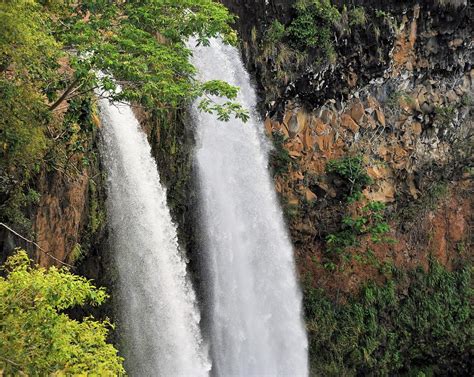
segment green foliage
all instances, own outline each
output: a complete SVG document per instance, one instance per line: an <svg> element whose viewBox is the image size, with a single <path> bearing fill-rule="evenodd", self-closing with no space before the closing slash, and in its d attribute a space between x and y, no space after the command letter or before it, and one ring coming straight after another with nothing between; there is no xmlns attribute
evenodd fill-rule
<svg viewBox="0 0 474 377"><path fill-rule="evenodd" d="M83 1L79 7L65 8L62 26L58 31L64 45L77 51L77 55L71 56L71 64L75 71L75 78L71 85L80 85L91 88L98 86L113 92L112 98L120 101L125 100L139 102L146 107L162 109L180 107L203 95L211 94L204 85L194 79L195 69L189 61L191 53L186 44L187 39L194 36L198 44L208 45L211 37L222 36L227 43L236 43L236 36L229 25L233 19L224 6L211 0L143 0L132 2L89 2ZM229 118L232 114L241 119L246 119L246 111L235 102L225 102L224 104L216 103L212 106L206 104L202 106L203 110L216 111L222 119ZM226 97L229 87L222 83L218 87L214 81L213 94ZM113 77L123 86L121 91L116 90L116 83L109 77ZM100 70L103 74L97 75ZM84 22L86 16L88 21Z"/></svg>
<svg viewBox="0 0 474 377"><path fill-rule="evenodd" d="M472 96L467 93L465 93L461 98L461 104L462 106L466 106L468 107L473 105L474 104L474 100Z"/></svg>
<svg viewBox="0 0 474 377"><path fill-rule="evenodd" d="M435 109L436 120L441 124L441 126L447 127L448 126L453 122L456 116L456 110L455 106L436 106Z"/></svg>
<svg viewBox="0 0 474 377"><path fill-rule="evenodd" d="M60 46L52 34L52 26L49 11L37 1L20 0L14 1L0 1L0 37L0 74L3 79L7 78L16 84L23 83L42 87L55 81L58 75L56 71L59 66L58 60L62 53Z"/></svg>
<svg viewBox="0 0 474 377"><path fill-rule="evenodd" d="M31 262L24 251L20 251L8 259L5 268L7 274L6 278L0 278L0 370L7 375L72 375L93 375L108 376L123 375L122 358L118 356L115 348L105 341L111 324L107 321L97 322L90 317L80 321L73 320L62 311L83 304L101 305L108 296L103 289L97 289L87 279L71 274L68 270L52 267L48 270L30 267Z"/></svg>
<svg viewBox="0 0 474 377"><path fill-rule="evenodd" d="M270 163L273 168L274 176L281 175L287 172L292 160L287 150L284 146L284 135L279 132L273 132L272 137L274 149L270 153Z"/></svg>
<svg viewBox="0 0 474 377"><path fill-rule="evenodd" d="M249 117L247 110L243 109L238 103L228 101L223 103L218 101L217 96L224 96L229 99L234 100L237 96L239 89L219 80L212 80L202 84L201 87L202 92L206 97L201 100L198 106L199 110L209 113L216 113L219 120L228 121L232 114L237 118L247 121Z"/></svg>
<svg viewBox="0 0 474 377"><path fill-rule="evenodd" d="M390 18L391 16L392 15L388 12L380 9L376 9L375 12L375 16L381 18Z"/></svg>
<svg viewBox="0 0 474 377"><path fill-rule="evenodd" d="M268 42L273 44L282 41L286 34L285 26L279 21L278 20L274 20L266 31L265 36L265 40Z"/></svg>
<svg viewBox="0 0 474 377"><path fill-rule="evenodd" d="M8 197L0 206L0 221L9 223L14 225L15 229L25 235L31 236L31 220L26 215L26 214L30 208L38 204L40 199L40 194L32 188L19 186L13 187L7 186L13 182L9 181L7 185L0 188L0 192Z"/></svg>
<svg viewBox="0 0 474 377"><path fill-rule="evenodd" d="M328 55L333 54L332 35L332 27L335 22L339 20L340 15L336 7L332 5L330 0L299 0L295 6L297 16L290 24L287 29L288 36L293 47L298 49L317 48L321 48Z"/></svg>
<svg viewBox="0 0 474 377"><path fill-rule="evenodd" d="M365 10L363 7L355 7L350 10L348 14L349 18L349 24L351 27L358 26L362 26L366 24L367 20L367 18Z"/></svg>
<svg viewBox="0 0 474 377"><path fill-rule="evenodd" d="M28 175L31 171L32 165L42 157L48 145L47 139L44 133L44 127L48 117L44 103L44 99L35 92L35 88L27 84L21 85L8 80L2 80L0 76L0 112L2 115L0 118L0 171L13 175Z"/></svg>
<svg viewBox="0 0 474 377"><path fill-rule="evenodd" d="M327 235L326 240L328 257L333 257L342 258L346 260L352 258L352 254L346 250L347 248L360 246L360 236L370 235L370 241L376 243L393 241L385 235L390 232L390 228L388 224L385 220L385 207L384 203L373 201L369 201L360 211L361 213L355 216L345 216L342 221L341 231ZM366 258L371 252L369 248L366 252ZM362 257L359 258L362 262Z"/></svg>
<svg viewBox="0 0 474 377"><path fill-rule="evenodd" d="M367 173L364 165L362 156L347 156L342 158L328 161L326 168L326 172L329 174L335 174L344 181L346 185L344 194L349 197L358 193L364 188L373 182Z"/></svg>
<svg viewBox="0 0 474 377"><path fill-rule="evenodd" d="M312 374L316 376L419 375L444 375L448 370L450 375L470 375L474 334L472 309L473 295L471 266L452 273L433 261L427 273L420 269L406 273L397 272L395 279L382 286L369 284L361 290L360 294L351 298L346 304L335 303L320 290L308 286L304 292L304 308L310 344L310 358Z"/></svg>

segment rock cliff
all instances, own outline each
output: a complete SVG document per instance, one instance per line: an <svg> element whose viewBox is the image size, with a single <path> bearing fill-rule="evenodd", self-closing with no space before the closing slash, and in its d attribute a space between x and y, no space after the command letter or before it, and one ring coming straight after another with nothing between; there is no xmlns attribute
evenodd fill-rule
<svg viewBox="0 0 474 377"><path fill-rule="evenodd" d="M341 15L331 28L332 50L330 54L317 48L307 49L303 57L298 57L287 36L274 37L272 29L277 22L288 30L297 14L294 2L270 1L223 1L240 16L236 23L241 35L244 61L254 75L261 94L261 105L267 133L275 142L273 165L276 189L280 193L295 246L301 276L313 279L316 286L328 286L332 292L350 292L368 280L381 278L381 265L386 262L405 268L421 264L426 266L430 255L435 255L444 265L451 266L459 256L458 249L469 249L470 240L472 177L472 147L474 82L473 55L473 12L465 2L379 2L375 1L335 2ZM385 203L384 217L390 228L389 235L395 242L373 243L368 235L359 234L358 246L348 246L346 261L329 255L328 237L346 228L342 221L349 216L356 218L361 208L372 201ZM347 159L359 155L371 182L362 188L362 197L349 205L345 199L348 183L336 172L328 172L328 162Z"/></svg>

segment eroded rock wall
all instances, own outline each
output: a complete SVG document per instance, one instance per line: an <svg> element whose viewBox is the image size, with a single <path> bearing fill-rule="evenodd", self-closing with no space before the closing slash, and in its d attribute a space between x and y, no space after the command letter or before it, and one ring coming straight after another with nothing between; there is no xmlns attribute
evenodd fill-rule
<svg viewBox="0 0 474 377"><path fill-rule="evenodd" d="M426 264L432 255L451 268L461 254L469 256L472 219L472 156L474 77L474 58L473 9L464 1L435 2L421 1L396 2L359 1L355 4L342 1L336 2L342 17L332 29L335 55L332 59L318 55L321 51L309 51L303 62L296 61L280 42L268 42L266 34L274 19L287 26L294 14L293 2L266 1L241 2L223 1L232 9L238 10L237 28L243 38L242 49L245 63L256 79L261 95L261 107L267 132L277 145L273 167L275 171L275 186L281 197L295 246L301 277L314 280L315 285L328 287L330 292L352 291L368 280L384 279L380 266L386 262L405 269ZM397 242L373 243L364 236L349 254L365 256L346 263L339 260L328 272L327 237L341 230L343 218L357 214L365 204L374 201L386 203L385 218L390 223L390 237ZM327 162L348 156L363 156L363 163L373 183L363 189L363 197L356 203L348 205L344 196L344 182L326 170ZM351 25L350 13L354 6L363 7L364 22Z"/></svg>

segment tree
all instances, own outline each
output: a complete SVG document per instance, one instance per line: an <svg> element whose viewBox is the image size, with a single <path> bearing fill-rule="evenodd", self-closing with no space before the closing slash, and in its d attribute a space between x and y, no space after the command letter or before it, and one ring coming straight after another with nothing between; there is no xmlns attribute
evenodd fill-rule
<svg viewBox="0 0 474 377"><path fill-rule="evenodd" d="M195 37L198 44L208 44L210 38L220 36L228 43L236 43L236 35L229 25L233 19L224 6L212 0L143 0L131 2L83 1L73 6L64 4L60 13L62 21L57 23L58 28L55 33L69 53L70 63L75 72L63 94L50 107L55 109L74 89L79 87L83 89L102 88L113 92L112 99L134 101L154 110L185 107L189 102L203 95L207 97L201 106L201 110L217 112L220 119L227 119L232 115L245 120L248 118L247 112L239 105L231 101L236 98L237 89L221 81L200 82L195 79L195 69L189 61L190 51L186 43L190 37ZM222 96L231 100L221 104L209 100L210 95ZM122 91L116 91L117 83L122 85Z"/></svg>
<svg viewBox="0 0 474 377"><path fill-rule="evenodd" d="M218 119L227 120L233 115L246 121L249 113L235 101L238 89L221 81L201 82L195 78L196 71L189 59L191 53L186 43L191 36L201 44L208 44L210 38L220 36L228 43L236 43L236 35L229 25L233 19L224 6L212 0L149 0L127 1L91 0L70 1L66 0L0 0L0 220L8 223L28 234L31 226L24 213L35 203L34 178L46 163L48 169L64 171L74 153L67 148L68 143L77 146L73 150L87 150L85 143L74 139L75 132L69 132L67 119L84 118L83 110L89 108L95 90L100 88L113 92L112 99L116 101L129 101L156 112L174 111L187 108L191 102L202 96L200 107L202 111L217 113ZM225 96L227 100L215 102L213 96ZM80 122L75 128L82 130L84 125ZM123 91L117 91L117 84L121 85Z"/></svg>
<svg viewBox="0 0 474 377"><path fill-rule="evenodd" d="M31 262L24 251L19 251L9 258L4 268L7 274L6 278L0 278L0 374L15 375L22 373L29 375L74 375L91 373L102 376L124 375L122 361L113 345L106 342L108 332L112 325L108 321L98 322L89 317L81 321L72 320L64 311L75 306L84 304L101 305L108 296L103 288L96 289L87 279L70 273L67 269L52 267L47 270L43 268L31 267Z"/></svg>

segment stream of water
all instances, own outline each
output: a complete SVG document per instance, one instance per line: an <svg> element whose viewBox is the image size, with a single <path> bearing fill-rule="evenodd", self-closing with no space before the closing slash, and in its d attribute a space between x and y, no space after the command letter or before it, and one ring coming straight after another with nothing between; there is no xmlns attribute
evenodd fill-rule
<svg viewBox="0 0 474 377"><path fill-rule="evenodd" d="M193 47L193 62L199 71L201 80L221 79L241 88L238 101L252 111L251 119L246 123L234 119L228 122L217 121L215 115L199 112L196 105L193 112L196 130L197 145L195 155L198 174L204 238L203 252L206 269L205 275L209 288L207 305L209 312L209 329L212 347L213 372L218 376L304 376L308 375L307 354L307 339L302 319L301 306L302 295L296 279L292 248L268 169L268 144L263 133L263 124L254 111L256 104L256 95L236 48L225 45L218 40L212 40L210 47Z"/></svg>
<svg viewBox="0 0 474 377"><path fill-rule="evenodd" d="M116 304L118 311L118 332L121 338L121 350L125 358L125 365L129 375L138 377L157 376L207 376L211 366L199 330L200 315L196 305L195 294L186 275L186 263L178 247L176 229L172 222L166 200L166 193L161 184L156 164L152 157L149 143L129 105L125 104L111 104L106 98L99 102L102 121L102 155L108 178L108 191L107 206L112 260L117 278L115 290Z"/></svg>

